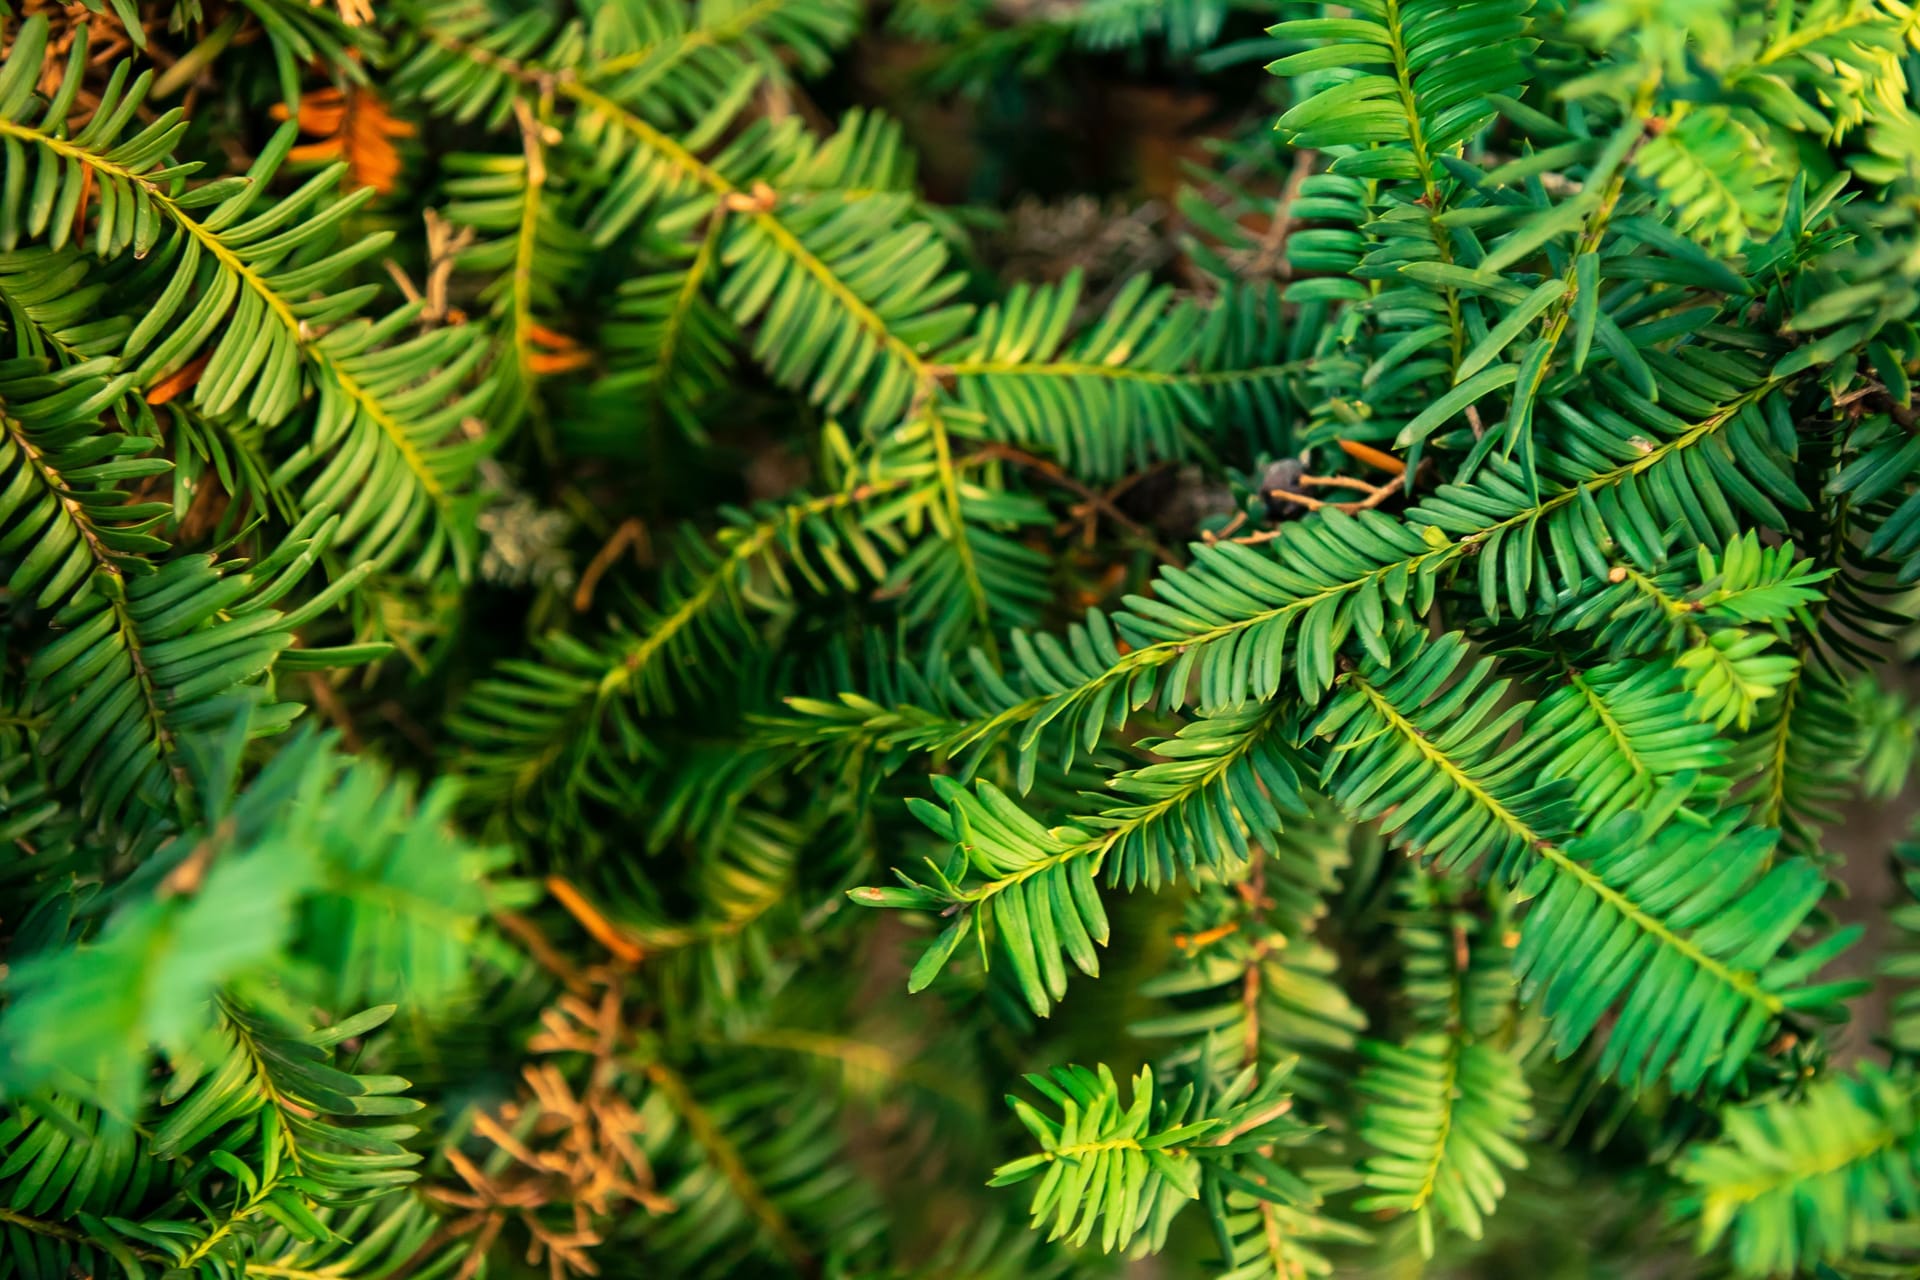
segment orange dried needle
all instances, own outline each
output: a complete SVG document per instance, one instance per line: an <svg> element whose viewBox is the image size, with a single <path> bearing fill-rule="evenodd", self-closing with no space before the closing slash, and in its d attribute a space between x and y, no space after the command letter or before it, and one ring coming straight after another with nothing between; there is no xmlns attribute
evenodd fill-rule
<svg viewBox="0 0 1920 1280"><path fill-rule="evenodd" d="M1360 442L1338 439L1337 444L1349 457L1390 475L1399 476L1405 473L1405 463L1398 458Z"/></svg>
<svg viewBox="0 0 1920 1280"><path fill-rule="evenodd" d="M611 922L569 882L559 876L548 876L544 885L558 902L598 941L623 962L636 965L644 956L644 951Z"/></svg>

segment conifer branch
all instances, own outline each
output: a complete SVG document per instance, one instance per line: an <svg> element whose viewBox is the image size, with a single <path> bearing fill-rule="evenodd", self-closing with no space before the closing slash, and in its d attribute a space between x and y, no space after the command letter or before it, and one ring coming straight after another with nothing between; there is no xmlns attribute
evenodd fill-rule
<svg viewBox="0 0 1920 1280"><path fill-rule="evenodd" d="M1487 789L1479 777L1441 750L1371 683L1357 673L1349 679L1378 716L1418 754L1447 777L1458 794L1466 795L1542 860L1661 946L1684 958L1689 965L1708 974L1744 1000L1777 1017L1785 1008L1780 996L1763 988L1750 973L1732 968L1707 953L1575 859Z"/></svg>

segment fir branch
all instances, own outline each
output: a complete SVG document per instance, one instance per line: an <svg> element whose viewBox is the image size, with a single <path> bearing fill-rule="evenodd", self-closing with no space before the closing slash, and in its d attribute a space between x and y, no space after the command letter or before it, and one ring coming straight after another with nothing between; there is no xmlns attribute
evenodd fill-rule
<svg viewBox="0 0 1920 1280"><path fill-rule="evenodd" d="M812 1269L812 1253L773 1200L763 1190L734 1145L700 1104L681 1076L659 1061L648 1061L642 1069L648 1080L666 1097L675 1114L684 1123L707 1159L718 1169L735 1196L774 1243L784 1259L802 1274Z"/></svg>

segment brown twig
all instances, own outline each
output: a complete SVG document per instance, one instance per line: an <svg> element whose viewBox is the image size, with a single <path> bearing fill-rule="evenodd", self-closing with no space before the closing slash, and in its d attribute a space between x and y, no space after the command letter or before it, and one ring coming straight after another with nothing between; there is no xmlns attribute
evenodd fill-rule
<svg viewBox="0 0 1920 1280"><path fill-rule="evenodd" d="M584 612L590 607L598 583L622 552L629 546L633 547L636 561L644 563L648 557L648 539L645 525L636 517L629 517L620 524L591 560L582 574L572 601L575 612Z"/></svg>
<svg viewBox="0 0 1920 1280"><path fill-rule="evenodd" d="M1262 970L1266 948L1263 943L1256 946L1243 976L1241 999L1243 1008L1242 1065L1252 1063L1258 1058L1261 1028L1258 1007L1262 993L1264 976Z"/></svg>
<svg viewBox="0 0 1920 1280"><path fill-rule="evenodd" d="M465 318L463 313L449 304L449 287L458 254L471 244L476 235L472 227L461 227L457 229L434 209L426 209L423 214L427 245L427 276L424 291L417 287L401 266L392 259L383 259L383 266L409 303L425 303L420 318L425 325L445 321L457 323Z"/></svg>
<svg viewBox="0 0 1920 1280"><path fill-rule="evenodd" d="M1317 155L1313 150L1303 150L1295 153L1293 166L1268 227L1262 235L1255 255L1247 271L1249 278L1260 279L1272 273L1282 280L1291 278L1291 266L1284 256L1286 243L1295 223L1292 210L1305 179L1311 174Z"/></svg>
<svg viewBox="0 0 1920 1280"><path fill-rule="evenodd" d="M515 912L501 910L493 913L494 922L517 940L537 962L547 969L570 991L577 995L586 995L591 988L582 972L559 951L533 921Z"/></svg>
<svg viewBox="0 0 1920 1280"><path fill-rule="evenodd" d="M1266 489L1261 496L1293 504L1308 513L1330 507L1349 514L1377 507L1399 490L1406 472L1406 464L1398 458L1363 443L1341 439L1335 442L1350 457L1387 475L1387 479L1377 483L1353 476L1304 474L1288 481L1298 488ZM1247 520L1246 512L1238 512L1225 528L1217 531L1202 531L1204 542L1231 541L1244 545L1255 545L1276 539L1283 535L1285 526L1257 531L1235 537L1231 535ZM1333 502L1302 492L1302 488L1336 488L1362 492L1364 497L1342 502Z"/></svg>
<svg viewBox="0 0 1920 1280"><path fill-rule="evenodd" d="M389 699L378 707L378 714L391 725L425 756L430 757L436 754L441 747L419 722L413 718L398 701Z"/></svg>
<svg viewBox="0 0 1920 1280"><path fill-rule="evenodd" d="M1207 543L1228 539L1238 529L1248 521L1248 514L1244 510L1235 512L1233 516L1220 531L1201 530L1201 538Z"/></svg>
<svg viewBox="0 0 1920 1280"><path fill-rule="evenodd" d="M1115 493L1122 492L1135 481L1131 479L1111 493L1103 493L1093 489L1068 473L1056 463L1007 445L995 442L984 445L974 456L978 458L997 458L1023 466L1081 497L1084 503L1075 512L1097 511L1144 542L1156 557L1168 566L1179 567L1182 561L1160 544L1148 528L1119 510L1112 499Z"/></svg>
<svg viewBox="0 0 1920 1280"><path fill-rule="evenodd" d="M1283 499L1311 511L1332 507L1348 514L1377 507L1401 487L1397 476L1376 485L1350 477L1326 476L1301 476L1300 484L1311 486L1352 488L1366 491L1366 498L1343 502L1331 502L1289 490L1269 490L1265 496ZM1276 530L1260 535L1248 535L1248 540L1263 541L1279 534Z"/></svg>
<svg viewBox="0 0 1920 1280"><path fill-rule="evenodd" d="M1307 475L1301 477L1300 483L1312 487L1329 487L1353 489L1369 493L1373 492L1377 486L1373 483L1357 477L1341 475L1319 476ZM1283 496L1294 496L1289 493Z"/></svg>
<svg viewBox="0 0 1920 1280"><path fill-rule="evenodd" d="M309 689L314 701L325 715L340 731L343 742L351 751L358 753L363 749L363 743L351 714L334 689L319 672L308 672L307 679Z"/></svg>
<svg viewBox="0 0 1920 1280"><path fill-rule="evenodd" d="M1267 936L1259 936L1252 940L1241 996L1244 1016L1242 1052L1242 1065L1251 1064L1258 1059L1261 1032L1259 1006L1264 981L1263 964L1272 944ZM1264 849L1255 848L1246 878L1233 887L1244 902L1250 919L1272 904L1266 894Z"/></svg>

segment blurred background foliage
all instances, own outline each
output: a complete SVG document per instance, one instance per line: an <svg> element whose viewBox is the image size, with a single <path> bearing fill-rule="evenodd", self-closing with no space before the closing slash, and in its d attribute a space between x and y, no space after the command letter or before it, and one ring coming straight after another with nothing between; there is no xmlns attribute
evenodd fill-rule
<svg viewBox="0 0 1920 1280"><path fill-rule="evenodd" d="M1287 527L1303 454L1400 515L1401 428L1439 394L1430 376L1376 414L1335 393L1353 313L1338 310L1361 237L1320 145L1274 129L1326 84L1265 67L1325 41L1266 34L1325 6L1253 0L948 0L538 4L440 0L28 0L10 9L1 86L0 286L9 350L0 397L25 425L13 477L60 446L115 493L99 564L20 566L60 514L8 506L8 657L0 699L6 1012L0 1015L0 1280L87 1275L354 1280L543 1276L1657 1276L1776 1269L1695 1249L1717 1127L1718 1102L1657 1082L1638 1094L1554 1045L1512 998L1513 904L1503 890L1425 867L1315 794L1252 856L1153 893L1107 893L1099 975L1036 1017L1037 978L961 945L938 984L909 998L909 974L951 911L863 912L848 895L949 851L901 802L927 795L925 758L1025 791L1029 811L1067 813L1145 756L1139 733L1060 764L990 738L970 760L953 733L1046 686L998 687L980 671L1043 668L1010 637L1119 609L1199 537ZM1019 1197L983 1184L1048 1128L1021 1075L1104 1063L1103 1100L1259 1067L1261 1079L1201 1089L1216 1134L1256 1118L1260 1160L1302 1149L1283 1203L1222 1180L1153 1257L1127 1262L1026 1231ZM1883 825L1910 772L1916 712L1898 688L1920 641L1898 572L1875 563L1867 625L1831 644L1887 659L1886 689L1835 659L1808 729L1756 695L1738 726L1805 746L1774 815L1794 855L1839 871L1819 916L1874 926L1836 972L1912 978L1920 924ZM1833 1039L1770 1036L1737 1088L1827 1132L1878 1119L1908 1163L1799 1210L1862 1229L1844 1275L1912 1275L1912 1089L1827 1068L1920 1049L1917 1015L1899 988ZM1838 173L1837 142L1715 156L1754 129L1675 94L1637 170L1635 200L1693 238L1687 263L1762 247ZM1525 1068L1531 1099L1489 1087L1487 1156L1439 1201L1363 1185L1365 1107L1429 1087L1401 1047L1459 1031ZM1488 31L1522 15L1549 43L1495 51L1561 85L1610 48L1717 84L1751 25L1731 3L1487 4ZM1830 52L1855 25L1909 69L1914 16L1889 4L1772 5L1767 31L1817 64L1793 90L1840 116L1887 93ZM1895 382L1860 334L1837 355L1796 484L1818 495L1839 470L1848 377ZM1843 446L1901 472L1873 497L1910 488L1910 416L1890 411ZM1913 144L1889 133L1860 180L1910 215ZM1915 275L1901 226L1848 270L1892 293ZM186 664L165 694L61 722L87 687L152 689L163 658ZM1063 358L1017 356L1016 300L1073 335ZM199 601L190 651L143 649L177 597ZM103 619L136 638L92 665L58 641ZM1582 109L1536 93L1505 117L1548 135ZM1730 304L1720 339L1767 353L1779 332ZM782 293L802 252L848 289ZM229 273L266 300L193 310ZM101 163L45 144L66 111ZM1793 595L1768 621L1815 646ZM1056 381L1032 394L1002 366L1027 362ZM1079 365L1141 372L1120 391ZM1566 195L1544 164L1528 194ZM207 165L169 178L161 153Z"/></svg>

